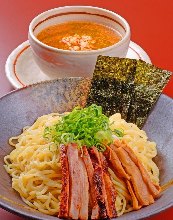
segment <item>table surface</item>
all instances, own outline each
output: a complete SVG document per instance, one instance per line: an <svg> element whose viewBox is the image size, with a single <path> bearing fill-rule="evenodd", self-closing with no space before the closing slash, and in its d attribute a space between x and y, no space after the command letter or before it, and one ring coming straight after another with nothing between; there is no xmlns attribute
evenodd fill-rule
<svg viewBox="0 0 173 220"><path fill-rule="evenodd" d="M38 14L46 10L60 6L73 5L90 5L105 8L116 12L126 18L131 27L132 36L132 40L141 46L148 54L155 65L165 69L173 71L173 62L172 58L173 52L173 32L171 27L173 22L173 18L172 14L173 4L172 0L163 1L159 0L135 0L131 1L127 0L116 0L112 1L96 0L60 0L62 1L54 0L17 0L13 1L7 0L0 0L0 32L1 30L0 39L0 96L2 96L13 89L6 77L4 68L5 62L8 56L14 48L27 39L28 27L31 20ZM164 212L149 219L150 220L161 220L165 218L168 220L173 220L173 208ZM1 209L0 210L0 219L7 220L17 220L23 219ZM172 78L166 87L163 92L173 98L173 76Z"/></svg>

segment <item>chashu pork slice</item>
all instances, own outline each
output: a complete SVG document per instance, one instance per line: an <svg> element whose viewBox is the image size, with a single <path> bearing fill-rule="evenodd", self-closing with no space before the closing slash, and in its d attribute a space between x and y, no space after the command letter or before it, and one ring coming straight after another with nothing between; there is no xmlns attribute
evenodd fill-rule
<svg viewBox="0 0 173 220"><path fill-rule="evenodd" d="M121 179L126 183L127 187L132 199L133 208L136 210L140 209L142 207L139 202L137 198L133 189L132 183L131 182L131 178L129 174L126 171L122 164L120 159L115 151L116 151L116 146L112 145L109 147L108 145L106 151L105 150L104 154L108 161L110 167L115 174L117 176Z"/></svg>
<svg viewBox="0 0 173 220"><path fill-rule="evenodd" d="M97 203L96 192L96 185L93 180L94 170L90 156L86 147L84 145L83 150L83 156L82 158L83 160L87 171L90 188L91 207L92 208L91 217L92 220L97 219L99 219L99 207Z"/></svg>
<svg viewBox="0 0 173 220"><path fill-rule="evenodd" d="M132 197L132 199L136 197L138 201L138 208L137 205L133 205L136 206L133 208L137 209L141 206L144 206L149 205L153 203L155 198L158 197L160 191L160 187L155 185L151 180L147 172L133 151L126 143L122 141L116 140L112 146L111 146L114 151L117 155L123 166L126 172L130 177L130 178L129 182L126 182L130 193ZM136 204L135 200L133 200L133 204Z"/></svg>
<svg viewBox="0 0 173 220"><path fill-rule="evenodd" d="M137 210L141 208L142 207L139 203L137 198L134 192L131 182L128 180L126 180L126 182L127 188L131 196L132 200L132 205L134 210Z"/></svg>
<svg viewBox="0 0 173 220"><path fill-rule="evenodd" d="M117 196L115 188L111 179L110 173L108 171L108 164L104 155L100 152L99 154L100 156L101 162L103 169L103 177L105 185L107 200L107 206L108 216L111 218L113 218L117 216L115 204L116 198L116 194Z"/></svg>
<svg viewBox="0 0 173 220"><path fill-rule="evenodd" d="M67 146L63 145L61 145L60 148L60 158L62 174L62 186L60 200L60 209L58 217L61 218L68 218L69 207L68 202L69 204L69 170L67 154Z"/></svg>
<svg viewBox="0 0 173 220"><path fill-rule="evenodd" d="M76 145L74 144L70 144L69 146L68 144L67 154L69 163L70 183L70 192L69 211L69 216L73 219L80 219L87 220L88 218L88 213L89 193L89 186L87 174L86 169L84 163L80 157L79 152Z"/></svg>
<svg viewBox="0 0 173 220"><path fill-rule="evenodd" d="M93 165L94 171L93 179L96 189L96 195L97 201L99 208L99 219L110 219L108 215L108 211L107 208L108 204L107 200L106 189L104 180L103 175L103 167L102 167L100 158L99 153L95 147L93 147L89 149L89 151L90 157Z"/></svg>
<svg viewBox="0 0 173 220"><path fill-rule="evenodd" d="M136 165L139 169L142 175L143 179L147 186L154 198L157 198L158 197L161 190L161 187L160 186L153 183L148 173L141 162L140 161L137 157L132 149L123 141L122 141L121 145L122 147L128 154L132 160Z"/></svg>
<svg viewBox="0 0 173 220"><path fill-rule="evenodd" d="M107 146L105 152L104 150L104 154L106 158L111 169L114 171L115 175L117 175L121 178L127 179L130 180L130 176L127 173L122 165L121 161L120 160L115 152L111 147Z"/></svg>
<svg viewBox="0 0 173 220"><path fill-rule="evenodd" d="M127 173L131 176L130 181L131 182L136 196L138 200L142 206L146 206L153 203L154 201L153 197L149 191L146 184L145 183L140 172L140 171L133 161L131 159L127 152L122 148L117 148L115 151L123 165Z"/></svg>
<svg viewBox="0 0 173 220"><path fill-rule="evenodd" d="M88 211L89 203L89 186L88 177L85 165L81 157L79 157L80 176L81 182L80 181L81 187L80 186L81 192L81 205L79 213L79 219L83 220L87 220L88 219L88 215L89 209Z"/></svg>

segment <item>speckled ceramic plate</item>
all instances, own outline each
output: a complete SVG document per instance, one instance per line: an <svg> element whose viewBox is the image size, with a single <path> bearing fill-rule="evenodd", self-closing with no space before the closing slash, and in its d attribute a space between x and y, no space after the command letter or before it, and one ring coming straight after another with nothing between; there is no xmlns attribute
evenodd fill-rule
<svg viewBox="0 0 173 220"><path fill-rule="evenodd" d="M75 106L79 104L84 105L90 81L89 79L77 78L69 78L67 79L62 79L41 83L17 90L5 96L0 99L0 172L1 176L0 181L0 206L9 211L24 217L29 218L43 220L56 220L59 218L46 215L32 209L25 205L18 194L11 188L11 178L6 172L3 166L4 162L3 161L4 156L10 153L13 149L8 143L9 137L20 134L23 127L30 125L41 115L53 112L59 112L70 111ZM173 106L173 100L165 95L161 95L156 105L150 115L143 129L147 132L149 138L157 143L158 155L155 160L160 169L160 174L161 184L163 184L172 178L173 178ZM117 219L121 220L136 220L143 219L158 213L172 206L173 206L173 186L166 190L155 203L138 211L135 211L125 214Z"/></svg>
<svg viewBox="0 0 173 220"><path fill-rule="evenodd" d="M49 80L53 79L43 73L35 62L33 58L33 56L31 48L29 44L29 41L26 41L21 44L15 49L12 52L9 56L6 62L5 71L6 71L6 75L9 81L13 86L15 88L21 88L28 85L42 81ZM141 59L147 62L147 63L151 63L151 61L148 55L147 54L140 46L135 43L131 41L129 47L127 55L127 58L140 59Z"/></svg>

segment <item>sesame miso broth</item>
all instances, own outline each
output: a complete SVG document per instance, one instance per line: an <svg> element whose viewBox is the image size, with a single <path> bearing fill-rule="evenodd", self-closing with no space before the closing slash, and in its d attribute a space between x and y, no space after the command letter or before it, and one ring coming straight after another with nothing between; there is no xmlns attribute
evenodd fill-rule
<svg viewBox="0 0 173 220"><path fill-rule="evenodd" d="M49 46L54 47L59 49L77 51L82 51L95 50L111 46L111 45L115 44L121 40L121 36L114 30L106 26L92 22L74 21L70 22L68 22L50 26L44 29L37 35L37 39Z"/></svg>

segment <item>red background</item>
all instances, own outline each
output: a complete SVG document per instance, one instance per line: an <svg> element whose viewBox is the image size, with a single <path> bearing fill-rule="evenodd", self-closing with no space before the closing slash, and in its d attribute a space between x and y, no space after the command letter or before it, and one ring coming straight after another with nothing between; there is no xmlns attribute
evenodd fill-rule
<svg viewBox="0 0 173 220"><path fill-rule="evenodd" d="M132 41L140 45L148 54L154 64L162 68L173 71L173 18L173 0L168 0L164 1L158 0L0 0L0 96L1 96L13 89L5 76L4 66L7 58L10 53L14 48L27 39L28 26L31 20L38 14L46 10L60 6L71 5L89 5L101 7L117 12L125 18L129 23L131 27L132 37ZM165 218L168 220L173 220L173 209L170 209L150 219L151 220L161 220ZM22 219L0 209L0 219L5 220L17 220ZM163 93L173 97L173 76Z"/></svg>

